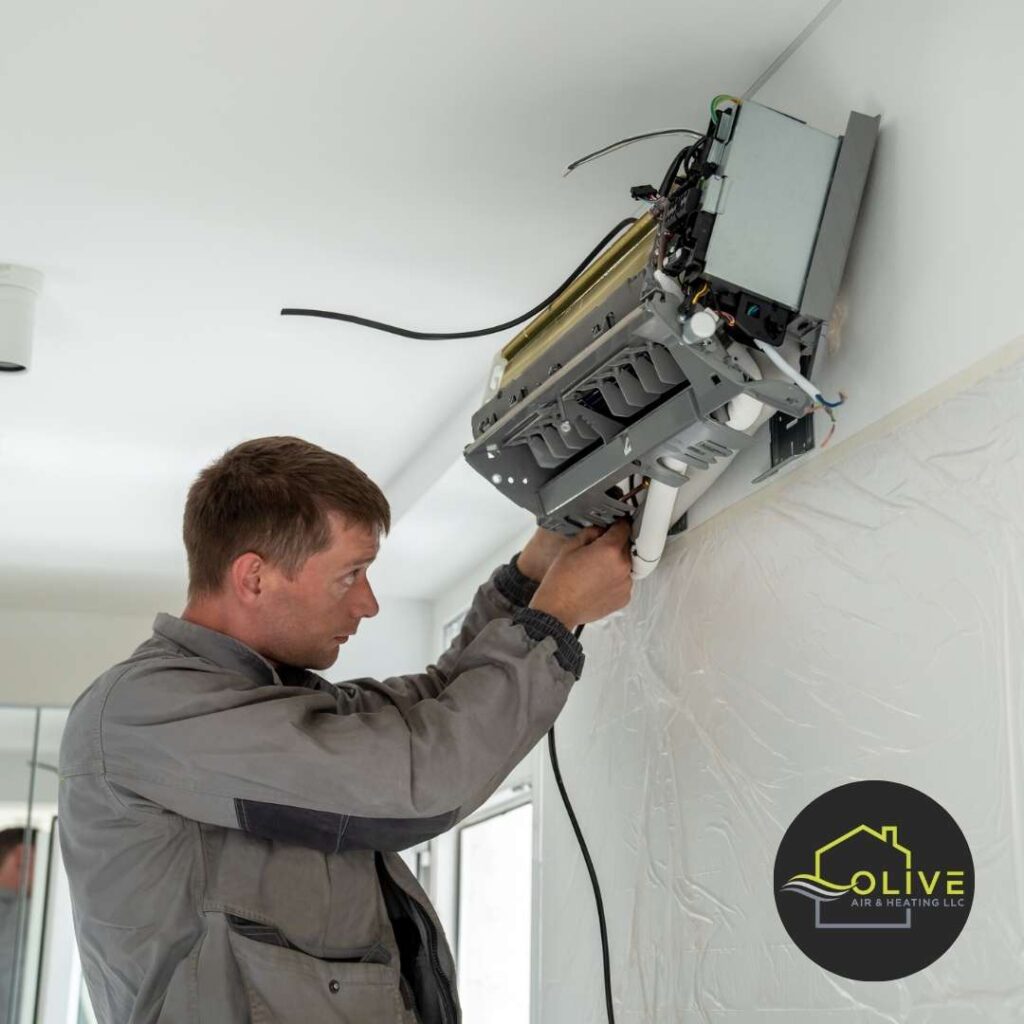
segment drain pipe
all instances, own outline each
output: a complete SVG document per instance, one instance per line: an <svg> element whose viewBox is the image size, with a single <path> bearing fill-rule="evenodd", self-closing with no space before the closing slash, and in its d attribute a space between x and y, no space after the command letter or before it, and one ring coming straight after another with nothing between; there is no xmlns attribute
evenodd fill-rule
<svg viewBox="0 0 1024 1024"><path fill-rule="evenodd" d="M664 550L669 528L697 501L725 470L735 454L718 459L706 469L694 469L684 460L665 455L659 460L668 469L686 478L683 484L671 486L652 479L648 486L632 550L632 579L644 579L658 566ZM728 403L726 426L751 435L770 418L775 410L744 392ZM748 349L737 347L735 355L741 369L754 379L761 379L763 374Z"/></svg>

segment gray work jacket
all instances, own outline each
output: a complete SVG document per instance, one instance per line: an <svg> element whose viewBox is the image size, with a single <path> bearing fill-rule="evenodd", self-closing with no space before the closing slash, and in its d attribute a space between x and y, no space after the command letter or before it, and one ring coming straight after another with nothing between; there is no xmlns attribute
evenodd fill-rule
<svg viewBox="0 0 1024 1024"><path fill-rule="evenodd" d="M58 820L85 979L99 1021L106 1024L393 1022L397 1024L457 1024L460 1018L452 955L429 899L396 852L439 834L480 806L553 723L583 665L580 643L557 619L524 607L534 589L512 560L478 590L459 636L436 664L422 674L333 684L306 670L276 667L236 639L168 615L157 615L153 636L96 680L71 709L61 748Z"/></svg>

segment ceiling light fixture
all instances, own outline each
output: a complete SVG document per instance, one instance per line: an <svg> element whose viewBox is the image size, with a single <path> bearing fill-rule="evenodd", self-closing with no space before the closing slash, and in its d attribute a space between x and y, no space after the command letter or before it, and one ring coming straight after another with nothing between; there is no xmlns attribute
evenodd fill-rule
<svg viewBox="0 0 1024 1024"><path fill-rule="evenodd" d="M13 264L0 263L0 371L13 372L25 370L30 365L36 300L43 283L43 274L33 269Z"/></svg>

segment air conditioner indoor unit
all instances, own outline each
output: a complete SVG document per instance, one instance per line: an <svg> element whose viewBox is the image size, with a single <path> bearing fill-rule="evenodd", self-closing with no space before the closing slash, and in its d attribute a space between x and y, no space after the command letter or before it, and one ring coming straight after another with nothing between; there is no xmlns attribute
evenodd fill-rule
<svg viewBox="0 0 1024 1024"><path fill-rule="evenodd" d="M464 456L499 492L529 511L541 526L567 534L632 517L634 576L645 576L659 562L668 533L769 419L772 467L815 447L812 410L835 407L811 382L816 354L833 309L878 132L879 118L851 112L844 135L837 137L756 102L716 97L708 130L679 152L659 188L641 186L632 193L652 205L497 354L483 402L472 418L472 437Z"/></svg>

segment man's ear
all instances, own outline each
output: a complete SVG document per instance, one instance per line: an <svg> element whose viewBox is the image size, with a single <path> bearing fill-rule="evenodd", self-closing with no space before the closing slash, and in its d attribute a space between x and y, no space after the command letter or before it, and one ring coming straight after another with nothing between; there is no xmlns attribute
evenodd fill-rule
<svg viewBox="0 0 1024 1024"><path fill-rule="evenodd" d="M232 562L229 572L229 582L236 597L244 604L249 604L259 599L263 591L263 577L266 567L266 563L262 557L254 552L246 552L239 556Z"/></svg>

